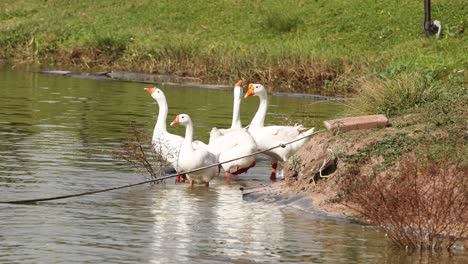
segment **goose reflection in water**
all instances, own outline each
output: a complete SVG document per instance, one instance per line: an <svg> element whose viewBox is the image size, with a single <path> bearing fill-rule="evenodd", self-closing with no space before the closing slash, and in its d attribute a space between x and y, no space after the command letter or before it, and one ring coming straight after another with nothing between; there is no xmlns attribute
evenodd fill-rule
<svg viewBox="0 0 468 264"><path fill-rule="evenodd" d="M153 237L151 248L155 253L155 262L176 261L186 260L205 256L211 258L239 259L248 254L250 259L255 256L263 258L266 248L272 248L276 244L280 244L283 239L284 228L281 224L283 215L278 211L263 205L256 209L256 203L251 204L243 201L238 189L239 185L235 184L231 187L225 184L223 179L215 179L212 188L207 189L200 186L190 190L183 185L171 186L163 193L154 194L153 198L154 202L151 211L154 221L152 233ZM174 197L179 197L175 202Z"/></svg>

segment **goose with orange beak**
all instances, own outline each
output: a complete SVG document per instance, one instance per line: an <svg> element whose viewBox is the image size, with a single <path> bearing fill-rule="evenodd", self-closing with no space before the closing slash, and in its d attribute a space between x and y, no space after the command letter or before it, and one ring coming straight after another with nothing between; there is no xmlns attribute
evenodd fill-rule
<svg viewBox="0 0 468 264"><path fill-rule="evenodd" d="M185 114L179 114L170 124L171 126L178 125L186 126L185 137L180 148L178 163L178 168L181 171L188 171L218 163L215 155L207 150L202 148L195 149L192 145L193 133L193 124L189 115ZM212 167L206 169L186 174L189 180L191 189L194 185L194 183L204 183L206 187L209 187L209 183L213 177L217 174L217 167Z"/></svg>
<svg viewBox="0 0 468 264"><path fill-rule="evenodd" d="M306 129L301 125L289 126L264 126L265 119L268 105L268 95L266 90L263 85L250 83L247 91L244 97L256 96L259 97L260 102L259 107L254 117L251 122L248 130L256 142L258 150L262 151L286 142L291 141L303 136L312 134L314 132L314 128ZM301 146L308 140L306 138L287 145L283 148L278 148L264 152L272 159L272 171L270 177L271 180L276 180L277 169L278 161L285 161L297 152Z"/></svg>
<svg viewBox="0 0 468 264"><path fill-rule="evenodd" d="M219 162L224 163L220 166L224 169L226 177L226 182L230 184L231 174L231 168L233 175L238 175L247 172L248 170L256 165L255 160L255 156L251 156L231 161L230 160L249 155L255 152L257 148L255 141L247 130L242 128L240 120L240 104L242 97L242 81L238 81L234 87L234 94L233 115L231 128L227 129L219 129L213 128L210 134L209 151L216 155Z"/></svg>
<svg viewBox="0 0 468 264"><path fill-rule="evenodd" d="M159 107L159 111L156 123L153 131L152 140L152 146L156 153L160 154L161 157L172 165L176 171L181 171L178 167L178 163L179 151L183 141L183 137L173 134L169 133L166 126L168 111L168 106L167 101L165 95L163 91L157 87L144 88L157 103ZM207 148L207 145L200 141L194 141L193 144L194 148ZM180 179L185 180L185 176L181 175L176 177L176 182L180 182Z"/></svg>
<svg viewBox="0 0 468 264"><path fill-rule="evenodd" d="M231 127L226 129L219 129L215 127L211 129L210 136L210 142L216 139L217 138L227 134L231 132L238 131L242 129L242 126L240 118L240 106L243 94L243 90L242 86L243 84L242 80L240 80L234 85L233 94L234 99L233 102L233 109Z"/></svg>

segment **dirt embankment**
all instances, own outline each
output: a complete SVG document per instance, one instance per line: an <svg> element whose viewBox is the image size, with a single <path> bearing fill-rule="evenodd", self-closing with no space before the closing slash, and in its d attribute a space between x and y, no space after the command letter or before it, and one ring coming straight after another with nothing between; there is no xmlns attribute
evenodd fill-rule
<svg viewBox="0 0 468 264"><path fill-rule="evenodd" d="M342 199L342 186L339 180L355 168L347 159L357 154L371 144L377 142L385 133L392 133L392 128L353 131L343 134L334 135L330 132L326 132L313 136L284 166L284 180L271 185L257 186L254 191L246 191L249 200L262 200L268 202L273 202L279 205L288 205L298 207L296 199L301 198L300 210L337 219L364 222L357 212L346 206ZM373 166L369 164L362 164L361 173L365 173ZM382 162L382 158L376 158L370 164L377 164Z"/></svg>
<svg viewBox="0 0 468 264"><path fill-rule="evenodd" d="M329 132L317 135L307 142L290 162L286 164L284 170L285 176L285 180L282 184L284 189L289 192L302 194L311 197L311 206L321 211L334 215L349 218L360 221L362 220L357 213L345 205L342 200L342 187L339 180L344 176L349 174L354 168L346 158L356 154L370 144L377 141L381 133L374 130L374 135L370 136L369 130L348 132L346 135L333 135ZM361 173L365 173L372 166L368 164L362 164ZM372 164L378 164L382 160L378 158L372 161Z"/></svg>
<svg viewBox="0 0 468 264"><path fill-rule="evenodd" d="M350 217L356 220L366 220L361 218L361 214L350 208L356 208L356 204L348 203L356 192L366 193L366 187L360 183L365 180L369 187L374 187L376 182L385 186L394 186L396 192L401 191L404 196L409 192L402 189L410 181L403 181L405 177L415 184L414 188L419 190L427 188L429 192L419 194L418 199L432 199L432 195L441 195L435 199L444 200L454 199L453 202L465 207L467 201L463 194L464 190L456 187L468 183L463 174L467 172L466 159L466 142L468 138L468 132L464 118L454 109L453 113L439 114L436 105L426 110L390 119L390 125L386 127L351 131L334 135L330 132L319 134L311 138L284 167L285 180L282 184L284 192L297 193L311 197L313 207L319 210L340 216ZM453 190L440 190L436 188L442 181L446 181L445 186L453 185ZM445 195L454 192L460 194L460 198L456 199ZM364 198L373 194L361 194ZM400 199L415 199L405 196ZM372 200L377 197L367 197ZM430 208L428 214L431 215Z"/></svg>
<svg viewBox="0 0 468 264"><path fill-rule="evenodd" d="M468 156L467 152L468 132L466 117L466 97L453 97L443 100L438 100L420 107L412 109L411 113L390 118L390 124L386 127L352 131L334 134L327 132L315 135L285 164L284 171L285 180L270 187L264 186L255 195L266 201L272 200L276 204L289 204L285 200L293 199L289 206L297 206L298 197L306 197L299 206L301 210L345 219L374 224L380 226L394 243L401 248L426 249L449 249L459 242L468 248L468 197L467 193L468 179Z"/></svg>

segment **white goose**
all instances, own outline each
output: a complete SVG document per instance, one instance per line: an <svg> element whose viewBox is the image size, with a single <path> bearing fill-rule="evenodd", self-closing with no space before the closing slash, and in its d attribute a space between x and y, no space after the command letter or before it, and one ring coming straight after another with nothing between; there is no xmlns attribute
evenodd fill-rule
<svg viewBox="0 0 468 264"><path fill-rule="evenodd" d="M152 144L155 151L164 159L168 162L178 171L178 165L177 163L179 154L179 150L181 145L183 141L183 137L178 135L172 134L167 131L166 123L168 111L168 106L166 98L164 92L160 89L156 87L149 88L144 88L152 97L153 99L157 101L159 107L159 111L158 116L153 133L152 140ZM193 142L195 148L207 148L207 145L200 141ZM177 177L177 181L179 181L179 177Z"/></svg>
<svg viewBox="0 0 468 264"><path fill-rule="evenodd" d="M202 148L196 149L192 146L193 132L193 124L191 119L189 115L185 114L180 114L171 122L170 126L179 124L186 127L185 137L182 144L180 148L178 163L178 168L182 171L187 171L210 165L217 163L216 156L205 149ZM190 183L190 187L193 187L193 183L204 183L208 188L209 182L217 173L216 167L211 167L197 172L187 173Z"/></svg>
<svg viewBox="0 0 468 264"><path fill-rule="evenodd" d="M288 126L264 126L264 122L267 111L268 102L267 99L267 90L260 84L253 84L251 83L245 95L245 97L253 96L254 95L259 97L260 101L259 107L250 125L249 130L250 133L255 140L259 151L264 150L278 145L313 133L314 128L307 130L302 125ZM307 138L305 138L282 148L277 148L264 153L272 159L272 170L270 180L276 180L277 161L286 161L291 156L306 142Z"/></svg>
<svg viewBox="0 0 468 264"><path fill-rule="evenodd" d="M234 131L238 131L242 129L242 126L240 118L240 105L242 98L243 92L242 83L242 79L235 84L234 89L234 101L233 106L232 123L230 128L226 129L219 129L215 127L211 129L210 135L210 139L209 141L210 143L217 138L224 135Z"/></svg>
<svg viewBox="0 0 468 264"><path fill-rule="evenodd" d="M237 175L248 171L248 170L256 165L255 160L255 156L246 157L229 162L226 161L249 155L257 151L257 146L254 139L247 130L242 129L238 131L234 131L213 140L208 146L209 151L215 155L223 168L225 172L227 182L230 183L231 168L235 168L232 174Z"/></svg>
<svg viewBox="0 0 468 264"><path fill-rule="evenodd" d="M227 129L221 129L213 128L210 134L209 150L217 156L219 162L223 162L251 154L258 150L255 141L247 130L242 128L240 117L240 105L242 98L243 89L242 88L242 81L240 80L234 85L234 93L233 114L231 128ZM251 168L255 166L255 155L237 160L221 164L225 172L227 182L230 182L231 169L235 168L232 174L237 175L246 172Z"/></svg>

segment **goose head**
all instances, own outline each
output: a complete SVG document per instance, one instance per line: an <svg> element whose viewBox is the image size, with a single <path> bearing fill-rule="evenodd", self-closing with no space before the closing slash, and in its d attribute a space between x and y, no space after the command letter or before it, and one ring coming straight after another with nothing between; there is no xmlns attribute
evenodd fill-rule
<svg viewBox="0 0 468 264"><path fill-rule="evenodd" d="M162 100L166 100L164 93L160 89L155 86L155 87L148 88L144 88L153 98L154 99L159 102Z"/></svg>
<svg viewBox="0 0 468 264"><path fill-rule="evenodd" d="M234 89L234 99L236 99L241 100L242 98L243 90L242 86L243 84L242 80L240 80L235 84Z"/></svg>
<svg viewBox="0 0 468 264"><path fill-rule="evenodd" d="M185 126L191 122L190 116L186 114L178 114L175 119L169 124L172 126L177 125L181 125Z"/></svg>
<svg viewBox="0 0 468 264"><path fill-rule="evenodd" d="M259 84L256 84L250 83L248 87L248 89L244 97L246 98L250 96L261 96L266 95L267 92L263 85Z"/></svg>

